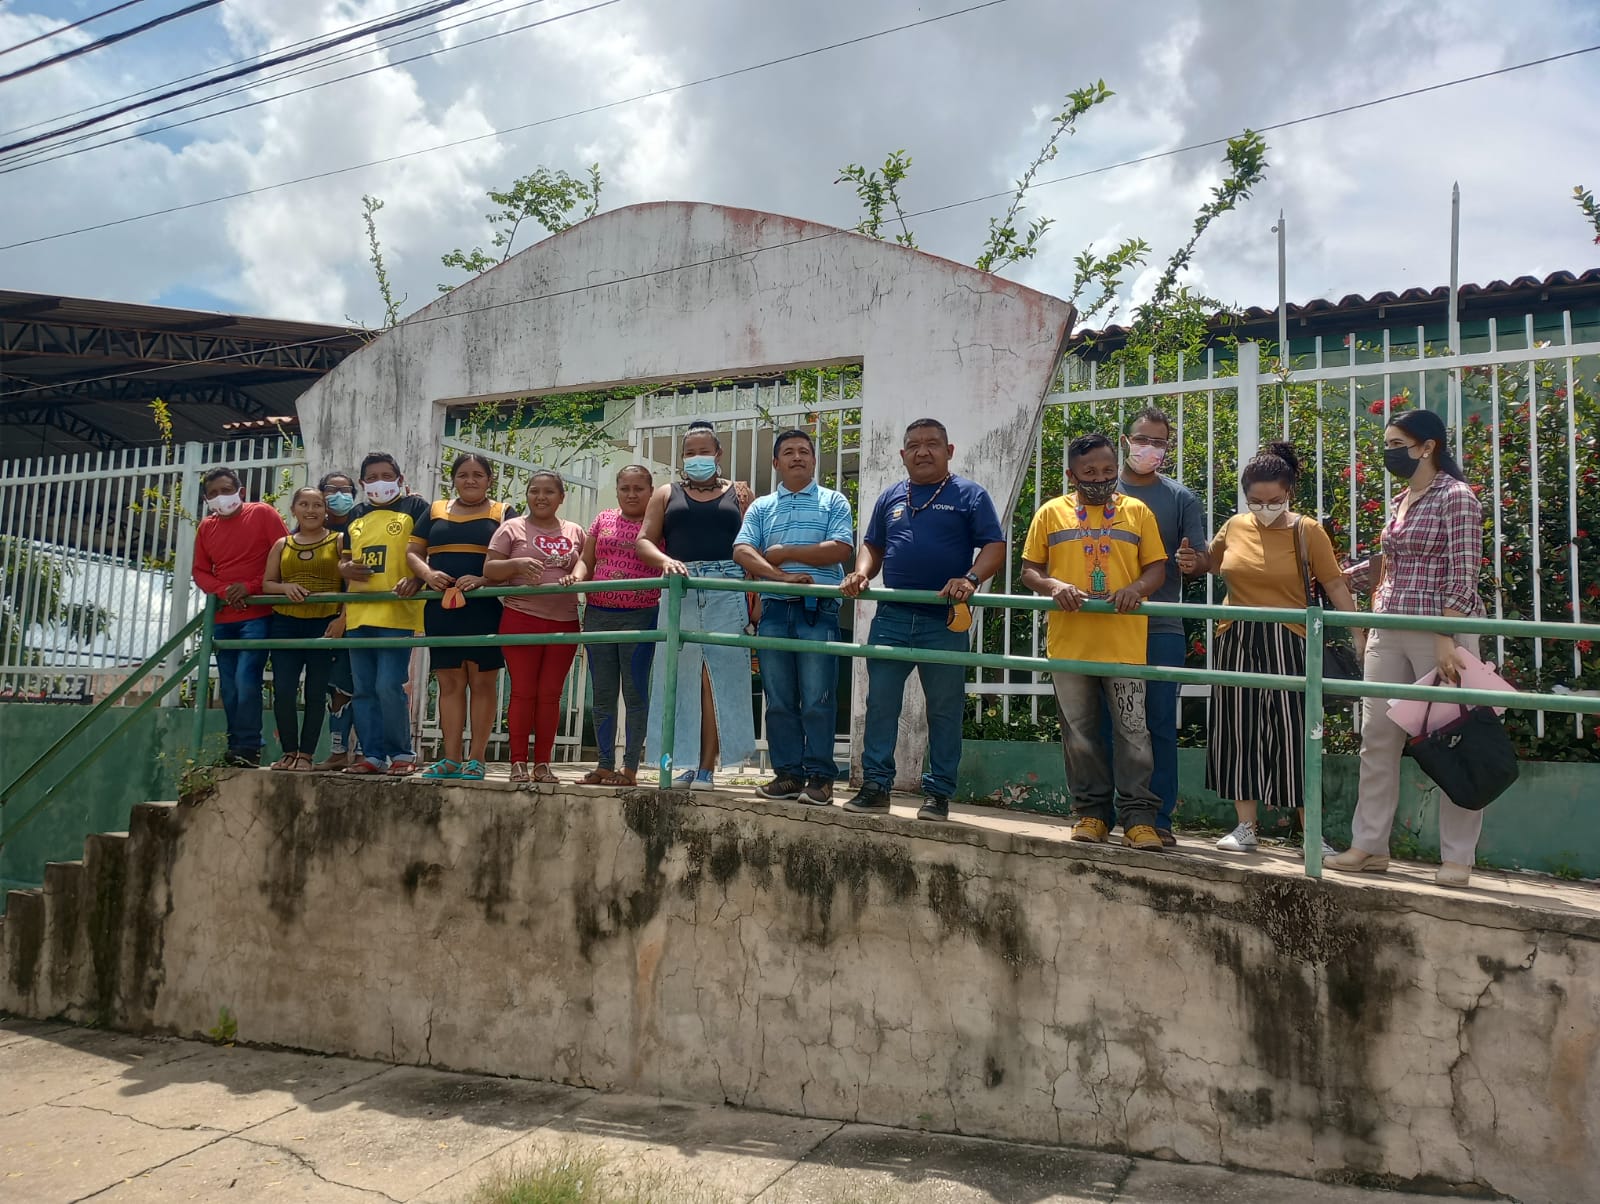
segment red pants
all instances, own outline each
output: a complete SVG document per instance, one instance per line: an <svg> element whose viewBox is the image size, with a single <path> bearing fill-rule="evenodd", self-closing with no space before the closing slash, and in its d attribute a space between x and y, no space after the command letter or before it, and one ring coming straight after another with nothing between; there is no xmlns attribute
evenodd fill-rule
<svg viewBox="0 0 1600 1204"><path fill-rule="evenodd" d="M577 651L577 644L555 644L547 645L507 645L502 648L512 684L508 716L510 761L549 764L558 727L564 683ZM579 631L579 622L550 620L508 608L503 609L499 634L542 634ZM530 732L533 740L533 757L529 757Z"/></svg>

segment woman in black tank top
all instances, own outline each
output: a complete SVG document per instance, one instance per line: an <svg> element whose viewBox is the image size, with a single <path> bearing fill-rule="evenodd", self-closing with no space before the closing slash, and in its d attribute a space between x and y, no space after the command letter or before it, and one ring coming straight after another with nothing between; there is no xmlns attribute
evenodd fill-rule
<svg viewBox="0 0 1600 1204"><path fill-rule="evenodd" d="M726 766L743 764L755 751L749 650L685 644L680 651L678 699L665 700L664 657L654 658L651 697L675 706L675 748L661 748L661 705L650 707L646 757L675 773L674 785L682 789L713 790L713 772L719 760ZM693 425L683 440L681 480L656 489L647 509L638 540L638 555L647 565L667 575L742 579L745 573L732 561L732 550L751 497L749 487L721 476L722 445L708 423ZM739 634L749 620L743 592L689 590L681 606L680 629Z"/></svg>

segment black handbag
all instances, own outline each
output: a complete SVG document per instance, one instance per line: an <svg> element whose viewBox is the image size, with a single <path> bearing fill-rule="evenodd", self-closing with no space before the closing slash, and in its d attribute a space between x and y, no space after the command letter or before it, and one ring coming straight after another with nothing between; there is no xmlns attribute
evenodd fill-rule
<svg viewBox="0 0 1600 1204"><path fill-rule="evenodd" d="M1431 703L1425 710L1424 734L1408 740L1405 751L1457 807L1479 811L1499 797L1518 779L1520 771L1512 741L1493 708L1459 705L1460 716L1436 731L1427 731Z"/></svg>
<svg viewBox="0 0 1600 1204"><path fill-rule="evenodd" d="M1333 633L1347 629L1330 629L1325 627L1323 645L1323 678L1328 679L1354 681L1363 680L1362 667L1352 644L1341 634ZM1296 555L1307 603L1325 609L1333 609L1320 583L1314 580L1311 574L1304 530L1305 518L1297 516L1295 528ZM1328 695L1325 699L1325 711L1338 711L1355 706L1359 700L1348 696Z"/></svg>

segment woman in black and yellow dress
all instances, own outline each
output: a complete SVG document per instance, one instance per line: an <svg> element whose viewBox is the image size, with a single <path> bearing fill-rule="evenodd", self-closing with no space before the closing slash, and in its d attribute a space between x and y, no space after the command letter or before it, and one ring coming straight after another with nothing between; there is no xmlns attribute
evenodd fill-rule
<svg viewBox="0 0 1600 1204"><path fill-rule="evenodd" d="M426 547L414 546L408 557L413 572L431 590L448 591L446 599L427 601L424 612L424 632L431 636L482 636L482 645L430 648L430 666L438 682L443 756L420 776L433 780L483 780L487 742L494 726L498 703L498 673L504 662L497 635L502 607L496 598L473 598L470 593L486 583L482 573L490 538L509 513L505 504L489 498L494 472L487 458L468 451L457 457L450 468L454 498L436 501L415 534ZM464 747L468 711L472 714L470 751Z"/></svg>

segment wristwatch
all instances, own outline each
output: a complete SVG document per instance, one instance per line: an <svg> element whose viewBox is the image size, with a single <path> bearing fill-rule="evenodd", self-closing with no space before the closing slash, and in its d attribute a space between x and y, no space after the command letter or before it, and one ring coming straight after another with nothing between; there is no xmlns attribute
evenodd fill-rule
<svg viewBox="0 0 1600 1204"><path fill-rule="evenodd" d="M981 586L981 579L975 573L969 572L965 575L965 579L972 584L975 589Z"/></svg>

